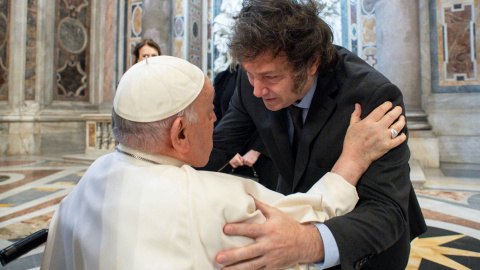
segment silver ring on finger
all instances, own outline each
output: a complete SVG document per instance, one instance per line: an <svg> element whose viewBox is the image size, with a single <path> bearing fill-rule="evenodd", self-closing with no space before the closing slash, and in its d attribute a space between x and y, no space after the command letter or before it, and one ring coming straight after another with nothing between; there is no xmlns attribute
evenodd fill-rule
<svg viewBox="0 0 480 270"><path fill-rule="evenodd" d="M397 137L398 133L395 129L392 128L390 129L391 133L391 138L393 139Z"/></svg>

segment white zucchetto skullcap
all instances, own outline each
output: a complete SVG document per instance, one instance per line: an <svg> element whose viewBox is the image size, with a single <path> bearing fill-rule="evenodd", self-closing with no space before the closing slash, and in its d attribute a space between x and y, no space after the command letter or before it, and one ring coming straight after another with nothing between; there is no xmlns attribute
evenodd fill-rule
<svg viewBox="0 0 480 270"><path fill-rule="evenodd" d="M170 56L159 56L149 58L134 65L124 73L118 85L114 100L114 109L116 113L124 119L136 122L152 122L165 119L178 113L187 107L197 98L203 87L205 78L203 73L199 68L185 60Z"/></svg>

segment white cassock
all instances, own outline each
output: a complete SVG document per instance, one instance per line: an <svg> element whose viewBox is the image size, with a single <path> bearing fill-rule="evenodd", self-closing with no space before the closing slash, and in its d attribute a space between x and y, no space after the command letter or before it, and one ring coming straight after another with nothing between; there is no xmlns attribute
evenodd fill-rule
<svg viewBox="0 0 480 270"><path fill-rule="evenodd" d="M268 189L253 181L226 174L196 170L180 161L164 156L154 156L121 146L124 151L161 163L157 165L116 152L101 157L92 164L74 190L61 202L52 219L41 269L103 269L107 270L118 269L218 269L223 267L215 262L215 256L220 251L251 244L255 240L245 237L224 235L223 228L226 223L236 222L263 223L266 217L257 209L250 194L258 200L278 208L300 223L321 222L332 217L345 214L353 209L358 199L355 188L338 175L329 172L305 194L299 193L286 196ZM299 267L317 269L312 265L303 265Z"/></svg>

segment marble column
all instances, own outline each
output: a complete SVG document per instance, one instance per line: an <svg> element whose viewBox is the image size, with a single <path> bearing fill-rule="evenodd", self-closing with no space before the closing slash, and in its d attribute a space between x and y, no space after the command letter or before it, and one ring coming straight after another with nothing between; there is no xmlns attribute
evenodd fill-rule
<svg viewBox="0 0 480 270"><path fill-rule="evenodd" d="M409 146L412 154L410 163L411 171L411 179L415 186L420 187L425 183L425 177L421 167L439 167L439 160L438 139L432 131L425 112L422 108L422 91L420 45L419 22L419 0L377 0L375 8L377 47L377 69L399 87L403 94L406 109L407 123L409 131Z"/></svg>
<svg viewBox="0 0 480 270"><path fill-rule="evenodd" d="M10 35L9 39L10 45L9 65L10 65L8 73L9 77L8 81L9 85L9 100L10 108L14 111L16 115L21 115L22 108L22 104L24 101L25 77L26 42L27 20L27 0L11 1L11 12Z"/></svg>
<svg viewBox="0 0 480 270"><path fill-rule="evenodd" d="M377 0L375 7L376 30L377 40L377 69L399 87L403 94L405 103L408 122L408 126L410 130L427 130L432 129L427 120L427 114L422 110L421 85L419 27L419 5L418 0Z"/></svg>
<svg viewBox="0 0 480 270"><path fill-rule="evenodd" d="M142 29L142 38L149 38L154 40L160 47L162 51L162 54L169 55L173 55L172 46L171 34L172 10L172 0L143 0L143 6Z"/></svg>

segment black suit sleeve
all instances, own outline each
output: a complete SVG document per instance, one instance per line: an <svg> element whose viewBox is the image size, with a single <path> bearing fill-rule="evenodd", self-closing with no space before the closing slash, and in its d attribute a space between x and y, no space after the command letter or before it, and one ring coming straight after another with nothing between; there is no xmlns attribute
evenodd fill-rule
<svg viewBox="0 0 480 270"><path fill-rule="evenodd" d="M250 150L254 150L261 153L262 154L266 155L267 151L260 136L259 137L258 131L255 131L253 135L251 137L245 148L245 153L249 151Z"/></svg>
<svg viewBox="0 0 480 270"><path fill-rule="evenodd" d="M202 169L217 171L230 161L236 153L240 152L247 142L252 136L256 129L254 123L244 107L241 100L241 92L237 88L232 97L228 109L222 119L215 128L213 135L213 143L214 147L210 156L209 163ZM239 83L238 88L242 87L242 83ZM261 137L257 136L259 141L261 141Z"/></svg>
<svg viewBox="0 0 480 270"><path fill-rule="evenodd" d="M406 142L389 152L371 165L361 178L356 187L360 198L354 210L344 216L334 218L325 222L326 226L331 230L339 248L342 269L359 269L359 262L367 262L368 259L394 245L408 230L408 205L411 186L408 161L411 156ZM363 118L386 100L391 100L394 106L403 106L402 96L399 89L389 82L378 89L366 104L362 104ZM406 127L403 132L407 132Z"/></svg>

